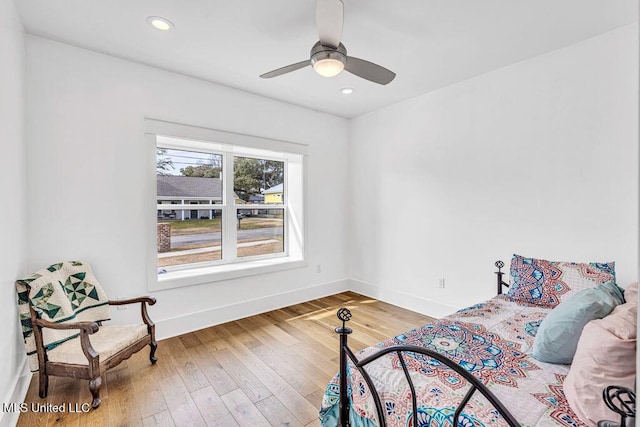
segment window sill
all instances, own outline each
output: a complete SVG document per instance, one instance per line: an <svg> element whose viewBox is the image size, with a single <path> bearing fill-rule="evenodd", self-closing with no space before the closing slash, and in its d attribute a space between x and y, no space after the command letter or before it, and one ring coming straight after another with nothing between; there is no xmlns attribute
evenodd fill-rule
<svg viewBox="0 0 640 427"><path fill-rule="evenodd" d="M307 263L302 259L295 259L287 257L273 259L259 260L239 263L197 268L186 270L168 272L157 276L157 282L151 282L149 287L151 291L164 290L183 287L203 284L220 281L292 269L306 267Z"/></svg>

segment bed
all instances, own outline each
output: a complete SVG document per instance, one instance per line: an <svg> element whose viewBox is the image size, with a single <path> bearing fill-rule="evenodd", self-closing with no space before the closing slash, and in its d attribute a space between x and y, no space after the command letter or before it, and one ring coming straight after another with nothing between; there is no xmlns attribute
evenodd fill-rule
<svg viewBox="0 0 640 427"><path fill-rule="evenodd" d="M580 290L572 280L555 281L550 288L525 283L527 297L534 296L532 301L514 298L512 291L503 296L503 288L510 285L503 280L503 262L497 261L497 296L426 325L411 330L354 354L348 347L348 336L352 331L346 325L352 314L347 308L339 309L338 316L343 325L335 330L340 336L340 372L327 385L320 412L320 420L323 427L344 426L360 427L387 426L419 427L426 426L451 426L455 418L460 426L585 426L571 409L563 393L562 384L570 369L569 365L540 362L529 354L542 321L562 300ZM600 283L608 279L607 274L613 275L613 264L594 264L587 274L593 282ZM554 271L543 271L548 277ZM540 298L548 300L541 306Z"/></svg>

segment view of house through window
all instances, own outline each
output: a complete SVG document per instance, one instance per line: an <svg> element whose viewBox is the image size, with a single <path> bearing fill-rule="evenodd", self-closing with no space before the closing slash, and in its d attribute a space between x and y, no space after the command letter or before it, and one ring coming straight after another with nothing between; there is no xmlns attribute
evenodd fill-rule
<svg viewBox="0 0 640 427"><path fill-rule="evenodd" d="M285 185L286 161L261 158L233 156L229 151L212 152L195 151L158 146L156 150L157 200L157 245L159 274L169 269L196 266L205 263L226 263L248 258L278 256L285 253Z"/></svg>
<svg viewBox="0 0 640 427"><path fill-rule="evenodd" d="M237 257L245 257L257 255L275 254L284 252L284 209L266 209L266 206L252 206L256 205L282 205L284 201L284 162L271 160L235 156L234 161L234 192L237 197L236 202L238 223L237 242Z"/></svg>

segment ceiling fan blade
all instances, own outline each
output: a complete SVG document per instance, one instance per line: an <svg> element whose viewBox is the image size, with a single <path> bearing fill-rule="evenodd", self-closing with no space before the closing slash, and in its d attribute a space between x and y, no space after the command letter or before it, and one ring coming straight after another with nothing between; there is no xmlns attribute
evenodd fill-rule
<svg viewBox="0 0 640 427"><path fill-rule="evenodd" d="M347 71L355 75L378 84L385 85L391 82L395 78L396 74L393 72L381 66L371 62L354 57L348 56L345 67Z"/></svg>
<svg viewBox="0 0 640 427"><path fill-rule="evenodd" d="M297 63L291 64L281 68L268 72L259 76L262 78L270 78L275 77L297 70L305 67L310 65L310 60L306 60Z"/></svg>
<svg viewBox="0 0 640 427"><path fill-rule="evenodd" d="M316 25L320 41L323 45L330 46L334 48L338 47L342 38L344 14L344 6L342 0L317 0L316 9Z"/></svg>

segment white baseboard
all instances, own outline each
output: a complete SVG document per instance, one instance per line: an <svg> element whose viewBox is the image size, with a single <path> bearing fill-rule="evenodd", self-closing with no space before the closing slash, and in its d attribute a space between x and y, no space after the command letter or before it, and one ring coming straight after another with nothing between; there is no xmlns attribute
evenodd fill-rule
<svg viewBox="0 0 640 427"><path fill-rule="evenodd" d="M349 287L352 291L369 297L432 317L439 318L449 315L458 310L460 308L426 298L410 294L400 291L381 287L355 279L349 279Z"/></svg>
<svg viewBox="0 0 640 427"><path fill-rule="evenodd" d="M11 387L9 387L9 393L6 398L1 403L8 405L12 403L19 404L24 402L30 383L33 374L29 371L26 355L23 355L21 368L16 371L16 375ZM17 423L20 413L17 409L14 411L4 411L0 412L0 426L5 427L14 427Z"/></svg>
<svg viewBox="0 0 640 427"><path fill-rule="evenodd" d="M277 294L225 306L213 308L208 310L191 313L167 319L160 320L156 322L157 339L164 339L223 323L247 317L292 305L335 294L349 290L349 279L340 280Z"/></svg>

